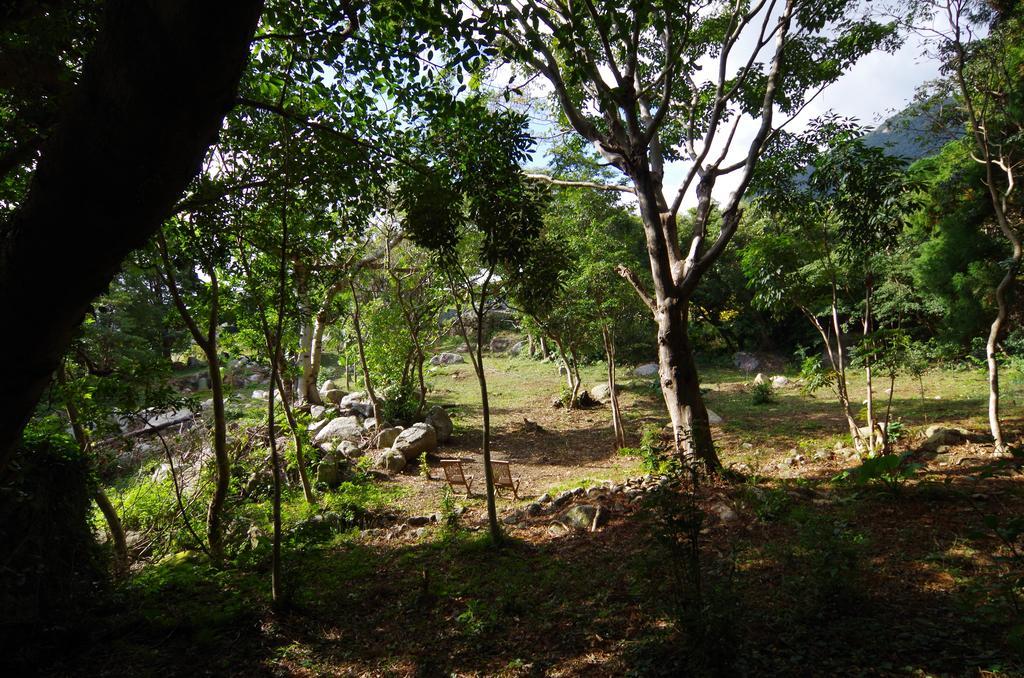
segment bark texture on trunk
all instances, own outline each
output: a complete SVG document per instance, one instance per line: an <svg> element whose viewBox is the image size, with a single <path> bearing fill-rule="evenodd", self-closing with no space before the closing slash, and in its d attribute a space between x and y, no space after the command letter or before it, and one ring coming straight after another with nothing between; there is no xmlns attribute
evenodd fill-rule
<svg viewBox="0 0 1024 678"><path fill-rule="evenodd" d="M670 261L669 247L675 246L665 235L675 231L674 217L669 216L654 179L647 170L632 175L640 209L640 215L644 226L655 296L644 300L653 312L658 329L657 338L660 386L672 424L675 444L687 461L710 473L716 473L721 467L712 439L708 414L699 386L699 377L688 335L689 300L692 292L676 284ZM643 292L634 281L638 293Z"/></svg>
<svg viewBox="0 0 1024 678"><path fill-rule="evenodd" d="M33 341L25 342L14 332L0 336L0 353L20 356L5 372L5 386L0 392L0 473L4 472L12 450L91 300L106 288L127 253L143 245L169 215L188 182L199 170L204 152L215 139L225 115L233 105L239 80L249 54L249 46L263 3L259 0L212 4L203 0L108 1L103 24L78 86L43 151L25 201L9 220L0 225L0 315L33 328ZM41 262L61 275L46 280L37 275Z"/></svg>
<svg viewBox="0 0 1024 678"><path fill-rule="evenodd" d="M365 355L363 338L361 330L360 315L360 305L354 283L350 281L350 287L353 297L353 311L352 316L354 328L356 335L358 352L365 388L372 405L375 420L376 424L375 428L379 429L382 423L379 402L372 383Z"/></svg>
<svg viewBox="0 0 1024 678"><path fill-rule="evenodd" d="M625 447L625 435L618 398L616 378L615 347L614 336L606 325L602 330L602 336L606 359L607 370L612 419L616 450Z"/></svg>
<svg viewBox="0 0 1024 678"><path fill-rule="evenodd" d="M1020 265L1022 254L1022 248L1019 239L1010 238L1013 249L1011 265L997 287L995 296L997 304L997 314L992 323L986 343L986 358L988 373L989 396L988 403L988 414L990 430L993 437L995 452L1004 453L1007 448L1002 431L999 413L1000 401L999 368L997 359L998 345L1008 313L1008 294L1014 284Z"/></svg>

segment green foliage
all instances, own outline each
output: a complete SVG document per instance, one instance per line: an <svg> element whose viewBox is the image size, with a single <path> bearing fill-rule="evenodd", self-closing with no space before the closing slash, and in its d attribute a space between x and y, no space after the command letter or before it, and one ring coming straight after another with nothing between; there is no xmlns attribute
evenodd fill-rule
<svg viewBox="0 0 1024 678"><path fill-rule="evenodd" d="M772 404L775 400L775 391L770 381L764 381L760 383L754 383L751 392L751 400L754 405Z"/></svg>
<svg viewBox="0 0 1024 678"><path fill-rule="evenodd" d="M830 367L826 367L819 355L806 355L802 347L797 353L800 360L800 372L799 377L802 382L801 391L807 395L812 395L822 388L834 388L838 377L836 371Z"/></svg>
<svg viewBox="0 0 1024 678"><path fill-rule="evenodd" d="M443 532L443 537L446 539L454 538L458 533L460 528L459 517L460 513L459 508L455 500L455 496L449 485L446 483L443 488L439 511L441 517L440 521Z"/></svg>
<svg viewBox="0 0 1024 678"><path fill-rule="evenodd" d="M858 466L852 469L847 469L835 477L836 482L845 482L857 486L863 486L871 484L878 484L894 494L898 494L907 481L915 477L916 473L923 467L920 463L910 461L911 453L907 453L900 455L889 454L866 459Z"/></svg>
<svg viewBox="0 0 1024 678"><path fill-rule="evenodd" d="M786 516L792 504L792 500L785 486L775 488L759 486L757 477L753 476L748 479L743 492L743 501L760 520L767 522L774 521Z"/></svg>
<svg viewBox="0 0 1024 678"><path fill-rule="evenodd" d="M666 449L661 439L661 430L657 425L647 424L642 429L639 445L635 448L627 447L620 448L619 454L627 456L640 456L642 468L648 473L656 475L675 475L679 469L679 460Z"/></svg>

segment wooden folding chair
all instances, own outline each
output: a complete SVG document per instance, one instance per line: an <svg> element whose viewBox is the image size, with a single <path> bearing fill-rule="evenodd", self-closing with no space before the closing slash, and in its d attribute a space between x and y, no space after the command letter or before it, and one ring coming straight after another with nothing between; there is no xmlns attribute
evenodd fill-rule
<svg viewBox="0 0 1024 678"><path fill-rule="evenodd" d="M503 489L511 489L514 499L518 501L518 490L521 478L512 476L510 468L510 463L507 461L491 461L492 477L495 489L499 491Z"/></svg>
<svg viewBox="0 0 1024 678"><path fill-rule="evenodd" d="M462 465L462 461L458 459L441 459L440 464L446 480L450 487L454 490L458 489L457 486L461 486L465 489L467 498L471 496L471 488L474 478L472 475L467 476L464 472Z"/></svg>

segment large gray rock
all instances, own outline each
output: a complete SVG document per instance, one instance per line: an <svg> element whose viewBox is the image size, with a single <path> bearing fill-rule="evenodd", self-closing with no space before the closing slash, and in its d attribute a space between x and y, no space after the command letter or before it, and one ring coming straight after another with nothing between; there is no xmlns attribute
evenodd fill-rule
<svg viewBox="0 0 1024 678"><path fill-rule="evenodd" d="M346 440L358 443L361 439L364 431L356 417L339 417L332 420L318 432L313 440L314 444L319 444L327 442L332 442L336 443Z"/></svg>
<svg viewBox="0 0 1024 678"><path fill-rule="evenodd" d="M337 445L336 450L338 453L346 457L353 458L359 457L363 454L363 450L354 442L345 440L347 441L342 441Z"/></svg>
<svg viewBox="0 0 1024 678"><path fill-rule="evenodd" d="M416 423L401 432L392 445L392 449L401 452L407 461L412 461L422 453L435 451L438 446L437 434L432 425L425 423Z"/></svg>
<svg viewBox="0 0 1024 678"><path fill-rule="evenodd" d="M390 472L401 472L406 466L408 462L405 456L400 451L393 449L382 450L375 460L376 466Z"/></svg>
<svg viewBox="0 0 1024 678"><path fill-rule="evenodd" d="M963 443L966 438L963 432L957 429L947 428L938 425L934 425L929 427L926 431L927 438L921 447L925 451L933 452L937 451L939 447L957 445Z"/></svg>
<svg viewBox="0 0 1024 678"><path fill-rule="evenodd" d="M337 405L343 401L346 396L347 398L345 391L338 389L331 389L321 393L321 397L323 401L331 404L332 405Z"/></svg>
<svg viewBox="0 0 1024 678"><path fill-rule="evenodd" d="M344 395L339 402L339 404L342 408L351 407L356 404L360 404L369 403L369 398L366 392L359 391L358 391Z"/></svg>
<svg viewBox="0 0 1024 678"><path fill-rule="evenodd" d="M326 380L319 390L321 397L323 397L328 391L340 389L340 387L335 381L331 380Z"/></svg>
<svg viewBox="0 0 1024 678"><path fill-rule="evenodd" d="M634 375L641 377L648 377L657 375L659 371L659 367L657 363L647 363L638 367L633 371Z"/></svg>
<svg viewBox="0 0 1024 678"><path fill-rule="evenodd" d="M597 401L602 403L610 401L611 389L608 383L604 381L604 383L597 384L592 387L589 392L592 398ZM619 390L617 386L616 390Z"/></svg>
<svg viewBox="0 0 1024 678"><path fill-rule="evenodd" d="M308 427L308 431L310 435L314 436L322 430L326 426L329 424L329 420L325 419L322 419L317 421L312 422Z"/></svg>
<svg viewBox="0 0 1024 678"><path fill-rule="evenodd" d="M786 377L781 375L776 375L771 378L771 383L774 388L779 389L787 387L791 384L790 380Z"/></svg>
<svg viewBox="0 0 1024 678"><path fill-rule="evenodd" d="M745 372L752 372L756 370L761 366L761 362L754 354L746 352L736 352L733 356L733 364L739 369Z"/></svg>
<svg viewBox="0 0 1024 678"><path fill-rule="evenodd" d="M578 530L593 530L602 526L607 520L607 512L600 509L600 507L586 504L580 504L570 508L560 516L559 521L572 528Z"/></svg>
<svg viewBox="0 0 1024 678"><path fill-rule="evenodd" d="M494 336L490 342L489 346L490 352L497 353L506 352L513 343L511 338L499 336Z"/></svg>
<svg viewBox="0 0 1024 678"><path fill-rule="evenodd" d="M460 355L456 353L445 352L433 356L430 360L430 365L446 365L461 364L465 363L465 359Z"/></svg>
<svg viewBox="0 0 1024 678"><path fill-rule="evenodd" d="M519 341L509 347L508 352L509 355L514 357L519 355L527 349L528 345L526 341Z"/></svg>
<svg viewBox="0 0 1024 678"><path fill-rule="evenodd" d="M355 402L343 407L341 411L356 415L365 419L366 418L373 417L373 407L371 403L367 402Z"/></svg>
<svg viewBox="0 0 1024 678"><path fill-rule="evenodd" d="M451 436L454 428L453 423L449 415L445 409L439 406L433 406L428 412L424 420L424 422L432 426L435 430L437 437L437 443L442 444L447 443Z"/></svg>
<svg viewBox="0 0 1024 678"><path fill-rule="evenodd" d="M755 377L753 381L754 384L759 385L765 384L768 381L764 374L759 372Z"/></svg>
<svg viewBox="0 0 1024 678"><path fill-rule="evenodd" d="M323 457L317 467L316 478L316 482L325 484L331 487L336 486L340 481L340 474L339 465L337 459L333 453L329 453Z"/></svg>
<svg viewBox="0 0 1024 678"><path fill-rule="evenodd" d="M403 427L389 427L381 430L378 435L377 445L381 448L388 448L392 447L395 441L403 430Z"/></svg>
<svg viewBox="0 0 1024 678"><path fill-rule="evenodd" d="M312 420L317 421L323 419L327 412L327 408L322 405L313 405L310 409L310 413Z"/></svg>
<svg viewBox="0 0 1024 678"><path fill-rule="evenodd" d="M711 410L707 408L707 412L709 419L709 425L715 425L721 424L724 422L723 418Z"/></svg>

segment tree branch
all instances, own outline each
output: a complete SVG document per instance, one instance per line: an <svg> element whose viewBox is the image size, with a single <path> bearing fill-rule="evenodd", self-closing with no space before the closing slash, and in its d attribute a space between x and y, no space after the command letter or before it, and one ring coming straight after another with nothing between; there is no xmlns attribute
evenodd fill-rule
<svg viewBox="0 0 1024 678"><path fill-rule="evenodd" d="M525 178L544 182L552 185L569 187L590 188L598 190L616 191L635 195L635 190L633 187L622 185L604 184L586 181L566 180L555 179L547 175L539 173L524 173Z"/></svg>
<svg viewBox="0 0 1024 678"><path fill-rule="evenodd" d="M630 283L640 298L656 317L658 313L657 304L644 288L642 283L636 274L627 267L623 265L616 266L616 272L628 282Z"/></svg>

